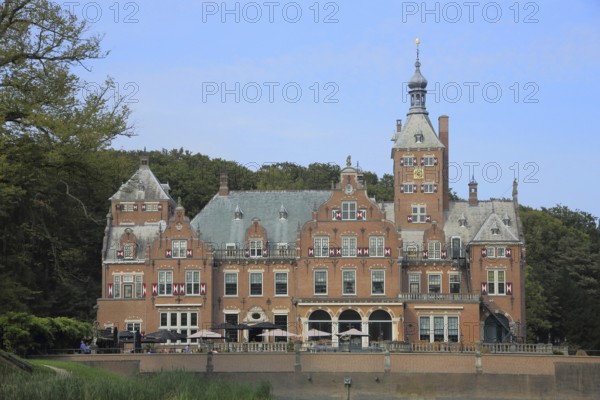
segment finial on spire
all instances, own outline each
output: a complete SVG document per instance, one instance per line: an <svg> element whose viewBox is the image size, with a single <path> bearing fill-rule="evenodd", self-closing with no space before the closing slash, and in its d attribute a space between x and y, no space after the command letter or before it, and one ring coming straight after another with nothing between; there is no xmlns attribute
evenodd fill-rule
<svg viewBox="0 0 600 400"><path fill-rule="evenodd" d="M415 39L415 43L417 47L416 51L417 53L417 61L419 57L419 51L420 39L418 37Z"/></svg>

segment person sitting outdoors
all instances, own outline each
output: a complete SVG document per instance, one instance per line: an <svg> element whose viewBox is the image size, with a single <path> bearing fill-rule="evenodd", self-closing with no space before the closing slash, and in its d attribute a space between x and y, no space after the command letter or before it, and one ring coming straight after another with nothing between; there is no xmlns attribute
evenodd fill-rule
<svg viewBox="0 0 600 400"><path fill-rule="evenodd" d="M84 340L82 340L80 346L80 350L81 354L89 354L90 352L90 347L86 344Z"/></svg>

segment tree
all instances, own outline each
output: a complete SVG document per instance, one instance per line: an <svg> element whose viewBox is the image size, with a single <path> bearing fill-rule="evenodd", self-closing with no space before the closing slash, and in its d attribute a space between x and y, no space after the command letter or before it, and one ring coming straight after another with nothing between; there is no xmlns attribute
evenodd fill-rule
<svg viewBox="0 0 600 400"><path fill-rule="evenodd" d="M529 340L552 338L562 340L566 339L571 343L589 349L594 349L600 346L600 342L593 332L597 331L599 322L596 317L600 312L600 303L597 299L600 291L600 265L597 247L595 217L579 211L573 211L561 206L550 209L535 210L521 206L520 213L523 225L527 250L526 301Z"/></svg>
<svg viewBox="0 0 600 400"><path fill-rule="evenodd" d="M393 201L394 197L394 180L393 175L389 174L384 174L380 180L373 185L367 187L367 189L369 196L375 197L377 201L381 202L388 201Z"/></svg>
<svg viewBox="0 0 600 400"><path fill-rule="evenodd" d="M86 317L90 315L92 303L87 301L85 292L98 292L97 271L108 189L114 190L114 183L107 184L106 175L111 176L116 164L94 152L105 149L118 135L132 135L132 127L126 125L129 111L121 101L108 96L112 83L110 79L95 93L83 93L84 83L75 73L76 69L85 73L85 62L103 57L98 36L88 35L86 23L67 13L57 4L44 0L13 0L4 2L0 9L0 225L0 275L3 287L9 287L8 293L0 293L0 300L12 299L8 302L0 301L0 312L17 309L33 311L46 315L61 313Z"/></svg>

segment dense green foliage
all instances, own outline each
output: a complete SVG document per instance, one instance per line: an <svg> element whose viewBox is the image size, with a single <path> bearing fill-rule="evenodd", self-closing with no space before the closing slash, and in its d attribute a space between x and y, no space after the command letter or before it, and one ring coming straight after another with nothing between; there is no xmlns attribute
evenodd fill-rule
<svg viewBox="0 0 600 400"><path fill-rule="evenodd" d="M177 372L161 373L149 376L138 376L127 378L111 374L103 370L75 363L41 360L35 362L37 371L30 375L15 370L0 377L0 399L51 399L78 400L82 399L107 400L121 399L160 400L168 399L179 400L195 399L234 400L267 400L271 398L269 382L262 382L256 385L238 384L202 378L193 373ZM44 365L49 365L66 370L67 374L49 373Z"/></svg>
<svg viewBox="0 0 600 400"><path fill-rule="evenodd" d="M119 175L119 160L108 152L95 152L107 148L115 137L132 134L127 122L129 110L121 104L122 100L110 96L111 79L95 93L84 94L85 83L74 73L84 69L86 61L103 57L98 36L88 35L86 25L64 11L59 4L45 0L13 0L4 2L0 9L0 300L2 310L23 311L33 310L41 315L68 315L86 318L93 303L78 301L97 290L98 273L91 273L90 266L98 262L98 242L102 236L103 215L106 211L105 200L114 188L114 182L107 181L102 175Z"/></svg>
<svg viewBox="0 0 600 400"><path fill-rule="evenodd" d="M90 323L82 322L72 318L60 317L39 317L26 313L22 313L8 312L0 316L0 330L2 333L3 344L6 349L11 352L22 355L40 353L45 353L50 349L66 349L77 348L82 338L91 337L92 331L92 327Z"/></svg>
<svg viewBox="0 0 600 400"><path fill-rule="evenodd" d="M585 212L571 210L561 205L548 209L536 210L522 206L520 213L523 225L527 249L526 257L527 261L526 299L528 326L528 340L533 341L549 342L564 341L581 346L586 349L600 349L600 321L598 317L600 313L600 231L597 218Z"/></svg>

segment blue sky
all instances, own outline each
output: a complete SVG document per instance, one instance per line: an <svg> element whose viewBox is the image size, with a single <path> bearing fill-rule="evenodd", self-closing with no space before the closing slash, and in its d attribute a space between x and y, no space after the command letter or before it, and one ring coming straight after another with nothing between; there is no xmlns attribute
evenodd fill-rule
<svg viewBox="0 0 600 400"><path fill-rule="evenodd" d="M242 2L158 1L64 1L63 6L90 23L90 31L104 34L103 47L111 52L107 58L89 64L94 70L79 74L92 85L111 75L133 110L132 119L137 137L114 141L114 148L143 149L182 148L217 158L234 160L253 169L263 164L286 161L304 165L314 162L345 163L347 154L364 169L379 174L392 173L391 141L396 119L405 119L408 108L405 85L414 72L415 38L420 37L421 72L429 81L428 111L436 128L438 115L450 115L450 185L465 198L470 171L479 183L479 198L510 197L513 178L518 177L520 203L536 207L550 207L558 203L599 215L600 130L595 120L600 112L600 3L592 0L528 2L502 1L447 2L421 1L274 1Z"/></svg>

